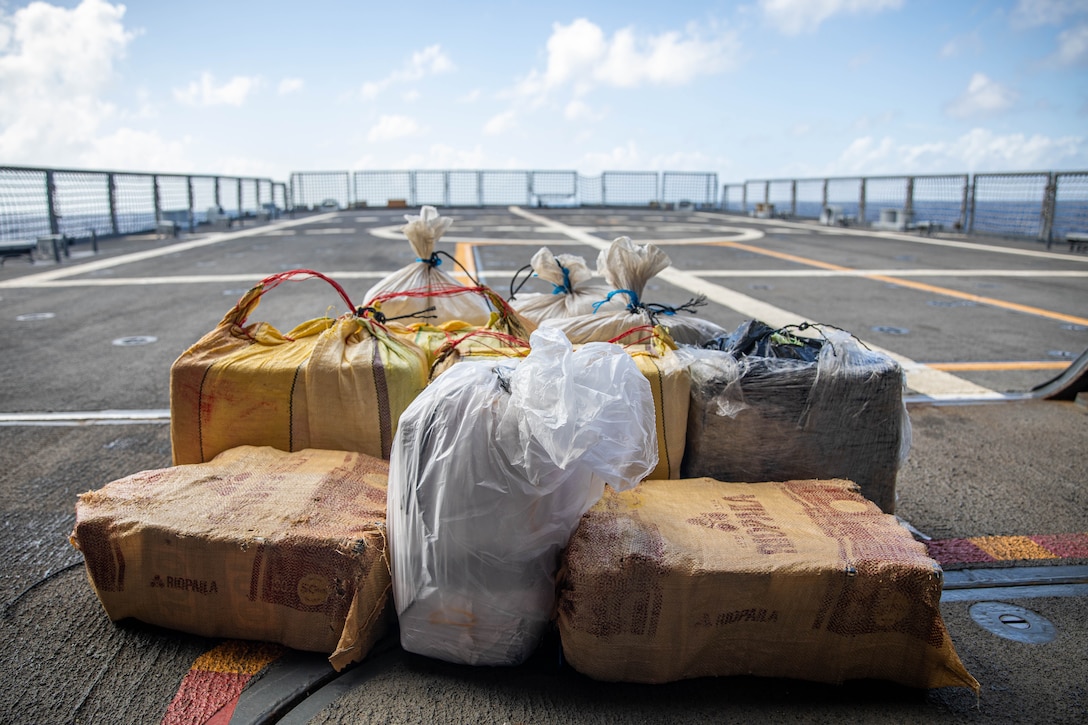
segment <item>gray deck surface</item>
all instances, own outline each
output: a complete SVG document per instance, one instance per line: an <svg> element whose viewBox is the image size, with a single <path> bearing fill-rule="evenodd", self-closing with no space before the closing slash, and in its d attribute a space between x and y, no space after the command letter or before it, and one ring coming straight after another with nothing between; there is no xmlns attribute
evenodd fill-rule
<svg viewBox="0 0 1088 725"><path fill-rule="evenodd" d="M908 372L913 448L899 475L897 516L929 538L1088 534L1088 407L1072 402L1012 399L1060 373L1060 368L1088 346L1088 256L1021 241L871 232L702 212L631 209L441 209L456 220L439 247L471 263L482 282L506 295L511 276L541 246L595 260L598 249L620 235L663 245L674 265L645 291L651 300L677 305L699 292L709 297L701 315L729 329L754 316L776 325L803 319L838 326L899 357ZM373 282L415 258L398 230L405 210L374 209L316 214L220 234L102 240L97 256L78 244L64 262L8 260L0 271L0 482L0 596L3 600L0 721L16 723L159 723L195 659L219 642L128 621L114 624L105 616L67 539L73 525L76 495L132 473L170 465L168 371L173 360L221 318L244 291L266 275L295 268L313 268L341 281L357 305ZM285 655L253 680L239 702L232 722L389 723L1001 722L1088 722L1088 624L1084 557L949 566L949 579L983 569L1065 571L1072 582L1032 588L1006 586L947 591L941 610L960 657L982 686L981 698L964 689L918 691L874 681L834 686L789 680L721 677L653 686L594 683L562 663L553 638L522 668L468 668L403 653L392 636L367 659L336 678L319 655ZM1058 636L1044 645L1000 638L975 623L968 610L979 599L1022 605L1053 623ZM277 288L256 314L284 329L344 306L332 289L317 280Z"/></svg>

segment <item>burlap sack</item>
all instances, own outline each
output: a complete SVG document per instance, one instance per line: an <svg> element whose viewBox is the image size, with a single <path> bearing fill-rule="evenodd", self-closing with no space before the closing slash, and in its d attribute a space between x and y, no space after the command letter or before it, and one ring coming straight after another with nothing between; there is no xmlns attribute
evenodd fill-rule
<svg viewBox="0 0 1088 725"><path fill-rule="evenodd" d="M514 293L509 300L509 304L520 313L537 324L552 318L565 318L592 313L594 304L606 298L611 288L601 282L593 282L593 274L582 257L569 254L554 255L546 246L534 253L530 263L533 275L553 285L553 291L542 293Z"/></svg>
<svg viewBox="0 0 1088 725"><path fill-rule="evenodd" d="M919 688L962 686L978 691L979 685L960 663L939 612L942 569L894 518L860 496L855 485L843 480L745 484L720 482L705 478L647 482L625 493L610 492L583 517L565 553L558 611L559 630L565 657L576 670L599 680L657 683L707 676L750 675L793 678L833 683L862 678L884 679Z"/></svg>
<svg viewBox="0 0 1088 725"><path fill-rule="evenodd" d="M245 323L265 293L285 279L323 274L299 271L271 277L247 292L217 326L175 360L170 370L172 459L176 465L208 461L218 453L240 445L271 446L288 452L308 448L355 451L387 459L399 415L427 384L428 362L421 348L393 334L367 314L348 313L338 318L320 318L305 322L284 335L267 323Z"/></svg>
<svg viewBox="0 0 1088 725"><path fill-rule="evenodd" d="M439 324L457 319L476 326L487 326L492 310L486 297L475 295L448 295L447 292L466 288L441 269L442 259L435 250L436 244L452 223L452 218L439 216L435 206L421 206L420 215L405 215L406 224L402 229L416 257L415 261L388 275L369 289L364 298L368 306L380 298L382 311L388 318L419 314L429 309Z"/></svg>
<svg viewBox="0 0 1088 725"><path fill-rule="evenodd" d="M270 641L301 650L328 653L336 670L364 657L388 626L386 607L391 587L385 537L387 462L358 453L311 450L288 453L265 447L241 447L222 453L211 462L140 472L79 496L71 543L83 553L90 582L111 620L128 618L204 636Z"/></svg>
<svg viewBox="0 0 1088 725"><path fill-rule="evenodd" d="M657 246L650 244L637 244L627 237L617 237L610 246L599 253L597 264L598 274L605 278L610 289L604 300L594 303L592 313L565 317L552 317L539 322L544 326L553 326L563 330L574 344L596 341L608 341L632 328L648 325L664 327L677 343L689 345L700 345L728 332L715 323L693 316L694 308L706 302L699 297L677 307L648 301L643 292L649 280L671 264L669 257Z"/></svg>

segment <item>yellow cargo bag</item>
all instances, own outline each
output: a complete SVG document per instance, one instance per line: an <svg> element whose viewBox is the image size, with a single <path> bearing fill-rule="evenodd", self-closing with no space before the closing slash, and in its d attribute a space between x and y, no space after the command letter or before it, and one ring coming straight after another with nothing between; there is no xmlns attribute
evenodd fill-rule
<svg viewBox="0 0 1088 725"><path fill-rule="evenodd" d="M177 358L170 370L170 400L173 461L176 465L208 461L222 451L241 445L270 446L287 452L311 448L360 452L387 460L399 416L426 385L429 365L420 347L387 331L366 309L355 310L343 289L327 276L308 270L295 270L267 278L247 292L214 329ZM284 280L317 277L332 283L353 311L336 318L318 318L302 323L285 335L267 322L245 324L264 294Z"/></svg>
<svg viewBox="0 0 1088 725"><path fill-rule="evenodd" d="M83 553L90 582L108 616L115 621L128 618L203 636L276 642L295 649L326 653L335 670L363 658L386 631L392 612L388 605L391 589L385 522L388 462L350 452L310 450L288 453L265 447L241 447L222 453L210 462L139 472L79 496L71 543Z"/></svg>
<svg viewBox="0 0 1088 725"><path fill-rule="evenodd" d="M687 430L690 401L690 378L687 366L675 354L676 345L664 327L644 325L633 328L609 341L623 346L632 357L650 383L657 417L658 465L650 475L650 479L678 479L681 475L681 468L687 441Z"/></svg>
<svg viewBox="0 0 1088 725"><path fill-rule="evenodd" d="M673 481L647 481L621 494L610 490L582 519L564 554L558 610L559 631L566 660L578 671L599 680L656 683L711 676L752 675L838 683L855 679L883 679L918 688L961 686L979 692L979 684L963 667L944 625L939 608L943 578L941 568L895 519L861 496L855 483L843 480L729 483L702 478Z"/></svg>

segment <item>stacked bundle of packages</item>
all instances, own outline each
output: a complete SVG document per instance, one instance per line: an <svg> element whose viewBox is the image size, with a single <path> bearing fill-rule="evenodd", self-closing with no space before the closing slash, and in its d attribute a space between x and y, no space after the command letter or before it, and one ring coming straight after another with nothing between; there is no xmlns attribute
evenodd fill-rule
<svg viewBox="0 0 1088 725"><path fill-rule="evenodd" d="M83 553L90 581L109 617L116 621L127 617L204 636L272 641L301 650L328 653L336 670L364 657L386 629L390 576L385 550L384 526L388 464L383 460L356 453L310 450L288 453L265 447L240 447L221 454L209 462L141 472L79 496L71 542Z"/></svg>
<svg viewBox="0 0 1088 725"><path fill-rule="evenodd" d="M366 293L367 306L373 306L376 299L380 297L380 311L388 319L425 315L435 320L438 325L451 321L460 321L470 325L483 326L489 323L492 311L486 297L478 294L457 294L466 288L438 267L443 261L434 247L452 223L452 218L440 216L434 206L422 206L420 215L404 215L408 223L402 229L416 255L415 261L383 278Z"/></svg>
<svg viewBox="0 0 1088 725"><path fill-rule="evenodd" d="M221 452L240 445L265 445L288 451L312 448L360 452L387 459L400 414L427 384L428 358L418 346L393 334L367 314L358 314L338 284L315 271L297 270L267 278L244 295L216 327L175 360L170 370L172 458L175 464L205 462ZM245 324L264 294L285 280L319 276L334 285L352 311L335 319L325 317L304 322L285 335L266 322Z"/></svg>
<svg viewBox="0 0 1088 725"><path fill-rule="evenodd" d="M682 348L678 354L684 359L691 377L691 401L682 474L685 478L706 476L725 481L777 481L812 478L844 478L859 483L862 493L888 513L894 512L897 473L910 448L910 424L903 399L903 375L901 367L887 355L869 350L847 332L828 328L825 338L802 338L753 320L713 343L718 349Z"/></svg>
<svg viewBox="0 0 1088 725"><path fill-rule="evenodd" d="M644 298L644 290L648 281L672 264L667 255L653 244L639 245L627 237L619 237L607 248L600 252L597 263L598 274L604 277L610 288L603 301L594 304L594 313L564 318L552 318L542 321L542 325L553 326L563 330L574 343L611 340L633 328L660 325L666 328L672 339L678 343L688 345L700 345L727 333L725 329L713 323L690 315L703 300L696 298L678 307L646 302Z"/></svg>
<svg viewBox="0 0 1088 725"><path fill-rule="evenodd" d="M600 497L606 484L622 490L639 482L656 464L654 413L649 385L628 354L613 344L592 344L575 351L561 332L541 329L531 335L531 352L523 360L461 362L433 381L403 414L391 458L388 518L395 601L402 646L409 651L463 664L511 665L523 662L536 648L553 611L558 558L583 513Z"/></svg>
<svg viewBox="0 0 1088 725"><path fill-rule="evenodd" d="M550 319L571 317L594 313L594 304L605 299L611 290L606 285L592 283L593 274L582 257L569 254L554 255L546 246L534 253L530 263L534 276L553 284L553 291L549 293L512 294L509 302L519 313L538 324Z"/></svg>
<svg viewBox="0 0 1088 725"><path fill-rule="evenodd" d="M884 679L915 687L964 686L979 692L978 682L963 668L944 625L939 608L942 585L942 569L897 521L860 496L854 484L840 480L745 484L686 478L679 481L647 481L631 491L607 495L584 516L565 553L558 610L559 631L566 659L577 671L600 680L657 683L707 676L749 675L794 678L833 683L866 678Z"/></svg>

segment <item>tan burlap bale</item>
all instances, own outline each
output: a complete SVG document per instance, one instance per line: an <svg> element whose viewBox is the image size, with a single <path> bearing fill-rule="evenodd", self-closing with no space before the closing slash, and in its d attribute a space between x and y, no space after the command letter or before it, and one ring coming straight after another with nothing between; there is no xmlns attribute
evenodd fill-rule
<svg viewBox="0 0 1088 725"><path fill-rule="evenodd" d="M336 670L364 657L386 630L391 583L386 548L385 527L388 463L359 453L313 450L286 453L267 447L242 447L223 452L211 462L140 472L79 496L71 543L83 553L90 582L111 620L130 618L203 636L276 642L296 649L326 653Z"/></svg>
<svg viewBox="0 0 1088 725"><path fill-rule="evenodd" d="M938 610L943 578L941 568L896 520L859 495L855 484L841 480L741 484L702 479L647 481L624 493L610 492L583 517L565 553L557 618L564 654L574 669L599 680L659 683L706 676L750 675L793 678L833 683L866 678L884 679L919 688L963 686L978 692L979 684L961 665Z"/></svg>
<svg viewBox="0 0 1088 725"><path fill-rule="evenodd" d="M367 315L349 313L338 318L318 318L299 325L285 335L266 322L245 323L269 288L263 283L250 290L215 328L178 357L170 369L171 438L175 465L206 462L222 451L241 445L270 446L289 452L308 448L354 451L387 459L400 414L427 384L428 362L421 348L394 334Z"/></svg>

